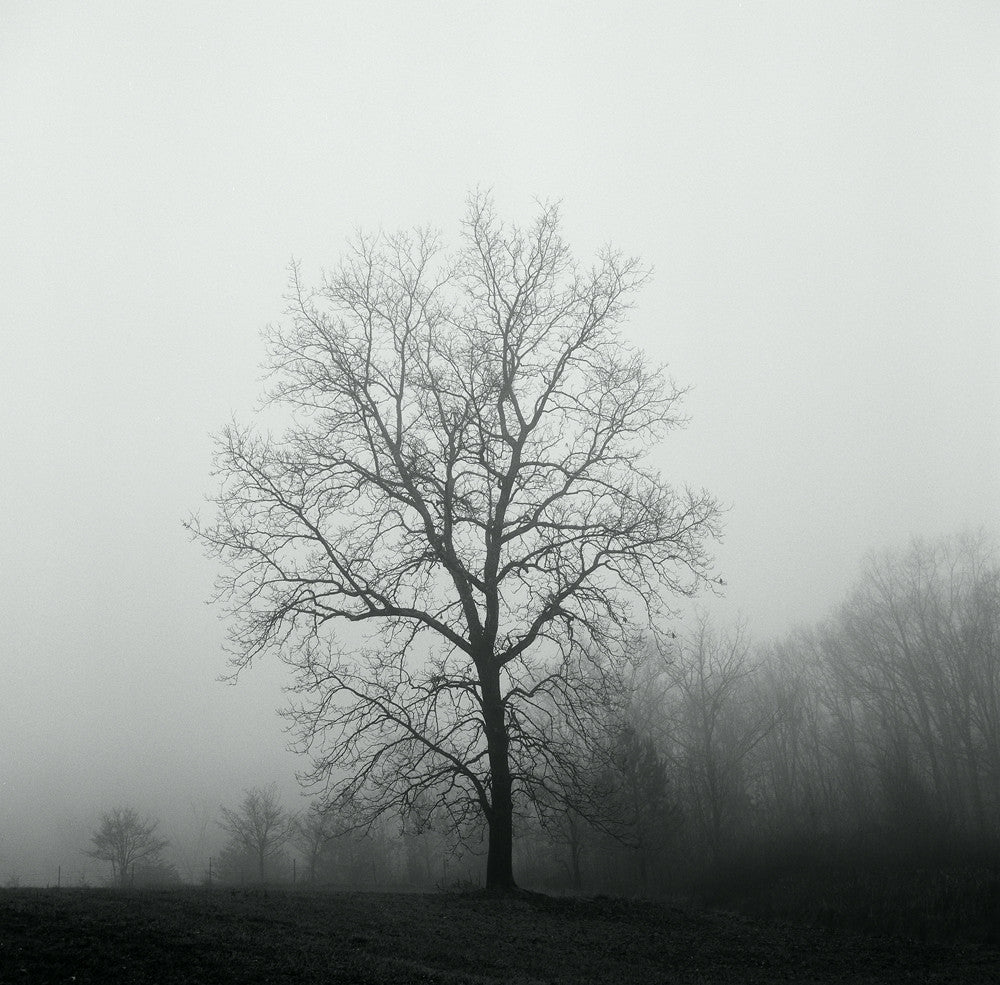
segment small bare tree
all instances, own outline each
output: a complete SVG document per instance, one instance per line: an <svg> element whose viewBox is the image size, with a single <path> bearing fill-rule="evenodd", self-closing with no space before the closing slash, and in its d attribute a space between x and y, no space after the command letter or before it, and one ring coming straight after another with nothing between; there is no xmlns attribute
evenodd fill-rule
<svg viewBox="0 0 1000 985"><path fill-rule="evenodd" d="M168 842L156 836L157 821L141 817L136 810L130 807L118 807L102 814L100 824L92 836L93 847L85 852L89 857L112 864L114 881L123 888L128 885L130 874L137 863L155 863Z"/></svg>
<svg viewBox="0 0 1000 985"><path fill-rule="evenodd" d="M487 887L511 889L514 803L543 800L548 789L559 789L570 760L600 731L618 686L617 665L633 646L637 623L654 629L672 593L692 594L711 572L704 544L717 530L718 506L706 492L675 489L642 462L650 447L683 421L678 405L683 393L623 341L618 329L646 275L636 260L607 250L590 272L578 269L560 236L557 208L545 207L530 231L500 225L486 196L470 200L463 245L457 255L445 257L434 234L363 237L318 290L308 290L293 269L289 326L271 332L272 399L289 411L291 426L279 441L233 426L219 440L214 520L188 526L226 568L218 587L232 614L232 654L237 673L265 651L278 651L297 673L292 723L315 765L310 778L371 822L387 811L408 814L426 796L449 809L457 827L476 817L488 828ZM330 632L338 623L369 630L368 642L338 647ZM559 721L572 725L574 742L560 741Z"/></svg>
<svg viewBox="0 0 1000 985"><path fill-rule="evenodd" d="M275 785L247 790L239 807L235 809L222 806L220 826L231 835L234 845L252 857L257 865L259 880L263 885L265 881L267 863L280 852L293 835L295 828L294 819L281 805Z"/></svg>

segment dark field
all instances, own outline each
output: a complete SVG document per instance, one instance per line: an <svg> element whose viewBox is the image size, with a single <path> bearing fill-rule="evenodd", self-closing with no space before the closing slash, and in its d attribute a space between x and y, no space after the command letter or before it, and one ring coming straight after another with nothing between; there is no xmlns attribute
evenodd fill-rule
<svg viewBox="0 0 1000 985"><path fill-rule="evenodd" d="M976 943L920 942L746 918L719 911L601 898L582 900L529 896L511 899L455 894L432 895L201 891L127 892L85 889L43 890L0 890L0 983L11 983L331 982L551 983L753 982L1000 982L1000 950Z"/></svg>

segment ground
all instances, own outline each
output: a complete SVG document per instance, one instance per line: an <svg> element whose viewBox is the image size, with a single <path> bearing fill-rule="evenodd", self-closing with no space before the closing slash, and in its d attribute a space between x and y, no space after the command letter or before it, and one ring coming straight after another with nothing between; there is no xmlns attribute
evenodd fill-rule
<svg viewBox="0 0 1000 985"><path fill-rule="evenodd" d="M406 983L575 983L878 983L882 982L981 983L1000 981L1000 948L984 944L882 937L759 919L694 906L600 898L570 899L533 896L497 899L480 894L433 894L293 893L278 891L181 890L152 892L76 889L48 890L0 890L0 984L49 985L53 983Z"/></svg>

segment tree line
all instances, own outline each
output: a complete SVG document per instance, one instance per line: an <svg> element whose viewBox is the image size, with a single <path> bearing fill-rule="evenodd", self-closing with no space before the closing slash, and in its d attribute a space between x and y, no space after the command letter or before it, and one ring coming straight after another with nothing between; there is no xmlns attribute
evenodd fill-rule
<svg viewBox="0 0 1000 985"><path fill-rule="evenodd" d="M835 860L1000 858L1000 560L995 542L983 533L950 536L869 557L849 595L821 623L754 646L743 624L719 629L703 612L671 640L639 646L628 667L629 699L616 727L603 729L604 745L591 770L577 778L591 787L524 803L516 815L515 865L523 885L550 890L656 895L684 892L711 875L725 880L751 865L773 873L794 864L817 867ZM298 814L284 809L273 786L248 790L240 805L221 808L218 822L230 840L214 862L210 877L219 885L274 883L351 887L429 888L479 882L489 836L476 816L455 819L445 799L425 790L409 811L382 814L373 822L365 811L336 810L318 800ZM157 836L155 823L127 809L105 814L90 855L108 860L122 885L145 867L147 881L156 875L166 843ZM602 812L576 808L600 800Z"/></svg>
<svg viewBox="0 0 1000 985"><path fill-rule="evenodd" d="M912 542L907 548L870 556L851 594L823 622L764 645L752 646L742 626L721 633L703 616L666 651L649 647L635 663L631 712L618 747L617 768L606 787L619 807L621 826L616 839L569 813L553 830L535 832L534 864L541 864L552 840L564 847L559 866L546 864L551 884L619 891L674 891L711 872L726 880L750 864L767 868L908 857L929 864L944 859L1000 860L1000 565L995 542L983 533Z"/></svg>

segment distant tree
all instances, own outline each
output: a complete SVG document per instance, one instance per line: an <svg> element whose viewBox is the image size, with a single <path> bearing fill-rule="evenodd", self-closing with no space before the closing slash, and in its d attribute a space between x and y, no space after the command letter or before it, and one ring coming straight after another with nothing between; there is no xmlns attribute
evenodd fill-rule
<svg viewBox="0 0 1000 985"><path fill-rule="evenodd" d="M683 422L679 390L624 341L618 329L646 275L636 260L606 250L591 271L579 270L559 233L558 209L546 206L529 231L499 224L487 196L470 200L460 252L446 258L433 234L363 237L318 290L308 291L294 268L289 325L271 332L272 400L289 411L289 428L280 440L230 426L218 443L215 519L188 527L225 566L218 593L230 605L233 661L237 672L266 650L278 651L297 673L293 726L314 757L313 780L328 784L329 798L367 809L369 819L407 812L417 796L430 793L462 822L477 814L488 826L487 887L513 888L512 847L515 802L539 798L582 747L616 687L616 665L632 646L637 622L654 628L672 594L692 594L711 575L705 542L717 533L718 505L706 492L674 488L643 462L652 445ZM330 640L337 625L361 624L371 644L349 652ZM553 741L556 718L573 723L579 742Z"/></svg>
<svg viewBox="0 0 1000 985"><path fill-rule="evenodd" d="M328 811L324 811L321 804L314 802L294 823L293 840L302 851L306 862L306 877L310 883L315 883L318 871L322 869L324 861L329 858L337 833L336 822Z"/></svg>
<svg viewBox="0 0 1000 985"><path fill-rule="evenodd" d="M680 825L680 814L675 795L670 788L666 761L652 737L627 726L622 731L616 748L614 782L609 793L620 811L625 843L632 848L638 876L638 883L644 895L650 890L650 869L655 859L662 859L670 839Z"/></svg>
<svg viewBox="0 0 1000 985"><path fill-rule="evenodd" d="M738 824L749 803L750 784L746 773L751 756L775 725L771 708L756 701L753 689L755 668L744 624L739 624L730 632L717 633L706 614L699 613L693 630L679 639L663 664L667 683L667 715L670 755L685 796L686 814L696 823L702 842L715 857L720 854L726 834Z"/></svg>
<svg viewBox="0 0 1000 985"><path fill-rule="evenodd" d="M156 836L157 821L142 817L132 807L118 807L102 814L100 823L92 836L93 847L86 851L87 855L97 860L111 862L114 882L123 887L128 886L131 871L139 862L151 867L158 864L160 854L169 842Z"/></svg>
<svg viewBox="0 0 1000 985"><path fill-rule="evenodd" d="M192 884L198 882L203 873L208 852L206 848L210 823L214 820L215 808L209 801L191 801L184 826L178 826L171 829L172 854L176 858L185 881Z"/></svg>
<svg viewBox="0 0 1000 985"><path fill-rule="evenodd" d="M399 827L403 865L406 879L410 885L429 887L442 881L442 864L445 858L454 858L470 840L468 831L454 830L452 819L433 797L425 796L416 802L408 813L400 816Z"/></svg>
<svg viewBox="0 0 1000 985"><path fill-rule="evenodd" d="M347 885L356 888L369 889L397 882L400 877L400 858L403 848L397 832L388 822L386 818L381 818L363 830L356 828L338 840L338 878L346 880Z"/></svg>
<svg viewBox="0 0 1000 985"><path fill-rule="evenodd" d="M551 837L554 842L565 846L567 856L565 863L569 873L572 889L578 893L582 888L582 864L586 843L586 827L584 819L574 810L568 809L553 830Z"/></svg>
<svg viewBox="0 0 1000 985"><path fill-rule="evenodd" d="M222 806L220 826L230 834L233 846L253 859L261 883L265 883L268 861L278 856L295 832L295 819L281 806L276 787L272 784L266 787L247 790L241 804L235 810Z"/></svg>
<svg viewBox="0 0 1000 985"><path fill-rule="evenodd" d="M815 633L800 628L783 640L774 641L762 648L755 676L755 697L761 709L769 709L772 723L759 749L758 813L771 832L784 838L796 836L813 841L840 825L845 812L857 813L857 804L870 798L856 784L858 751L853 730L833 727L849 714L842 695L835 693L819 659L803 657L814 649Z"/></svg>

